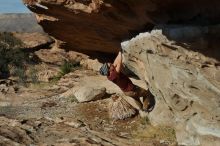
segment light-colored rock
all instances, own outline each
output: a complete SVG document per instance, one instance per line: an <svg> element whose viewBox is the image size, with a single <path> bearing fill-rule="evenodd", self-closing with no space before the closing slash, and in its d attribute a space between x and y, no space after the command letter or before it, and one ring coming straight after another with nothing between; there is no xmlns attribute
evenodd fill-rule
<svg viewBox="0 0 220 146"><path fill-rule="evenodd" d="M77 99L79 102L83 102L95 100L101 99L106 93L106 88L100 87L83 87L81 88L74 94Z"/></svg>
<svg viewBox="0 0 220 146"><path fill-rule="evenodd" d="M93 86L85 85L83 86L75 87L62 94L61 96L68 97L75 96L78 101L81 102L85 102L97 100L101 99L106 93L106 88L97 86Z"/></svg>
<svg viewBox="0 0 220 146"><path fill-rule="evenodd" d="M81 65L89 69L91 69L95 71L99 71L99 70L102 65L102 63L100 63L96 58L95 60L89 59L85 59L81 61Z"/></svg>
<svg viewBox="0 0 220 146"><path fill-rule="evenodd" d="M83 122L78 120L73 121L72 119L72 121L68 121L64 122L66 124L75 128L79 128L84 126Z"/></svg>
<svg viewBox="0 0 220 146"><path fill-rule="evenodd" d="M213 139L214 145L220 142L220 123L219 119L220 115L220 83L218 79L220 69L219 66L220 56L218 39L219 33L218 34L219 26L211 27L184 27L180 26L170 27L164 26L162 29L154 30L149 33L143 33L128 41L122 43L124 61L129 69L139 76L144 81L148 82L150 91L156 96L156 104L154 110L149 114L149 118L152 124L159 125L173 126L176 130L176 134L177 140L180 145L211 145ZM210 137L203 140L204 136ZM210 38L206 38L207 34Z"/></svg>

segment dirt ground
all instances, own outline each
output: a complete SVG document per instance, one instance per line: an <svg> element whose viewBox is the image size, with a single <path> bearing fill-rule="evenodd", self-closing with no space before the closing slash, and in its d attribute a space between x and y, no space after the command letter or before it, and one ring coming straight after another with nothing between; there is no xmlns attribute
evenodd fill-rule
<svg viewBox="0 0 220 146"><path fill-rule="evenodd" d="M109 113L108 105L111 99L109 95L100 100L82 103L78 103L74 97L61 97L62 93L84 81L91 82L95 79L97 82L104 83L106 79L97 75L97 73L91 70L79 69L78 71L72 72L65 76L57 82L30 84L26 87L19 87L19 90L13 93L2 93L0 112L0 145L6 146L7 145L55 145L75 145L79 146L90 145L97 145L140 146L159 146L176 145L175 132L170 127L155 127L151 126L147 118L142 118L138 115L135 116L129 119L115 121L110 118ZM68 83L62 84L64 79L69 81ZM110 92L118 92L113 87ZM110 86L107 83L106 86Z"/></svg>

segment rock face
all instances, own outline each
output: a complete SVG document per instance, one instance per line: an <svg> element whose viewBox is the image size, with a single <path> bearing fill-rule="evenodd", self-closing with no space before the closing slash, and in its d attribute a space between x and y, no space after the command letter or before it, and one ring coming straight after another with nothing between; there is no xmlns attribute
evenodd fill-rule
<svg viewBox="0 0 220 146"><path fill-rule="evenodd" d="M206 146L211 145L219 145L220 141L220 66L219 62L220 58L219 44L217 41L219 37L219 26L211 27L200 27L190 26L186 27L178 26L162 26L150 32L152 33L143 33L128 41L122 43L122 47L124 52L124 61L129 68L143 80L147 82L151 91L156 96L156 105L154 110L149 115L150 121L155 125L160 125L175 126L177 140L180 145L202 145ZM213 39L206 39L207 35Z"/></svg>
<svg viewBox="0 0 220 146"><path fill-rule="evenodd" d="M38 21L45 31L59 40L67 42L66 49L84 52L98 51L101 52L113 53L118 51L120 47L120 42L133 37L134 35L152 28L154 25L167 23L190 24L217 24L220 20L220 9L218 8L220 5L220 0L213 0L210 2L207 0L194 1L184 0L164 0L162 3L161 0L137 0L135 1L129 0L59 0L23 0L25 4L27 4L31 11L36 12ZM49 9L45 9L36 5L36 1L46 7Z"/></svg>

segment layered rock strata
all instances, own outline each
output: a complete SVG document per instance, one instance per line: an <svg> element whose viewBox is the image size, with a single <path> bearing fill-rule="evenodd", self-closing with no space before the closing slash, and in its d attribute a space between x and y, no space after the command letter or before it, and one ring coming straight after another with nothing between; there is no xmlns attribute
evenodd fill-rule
<svg viewBox="0 0 220 146"><path fill-rule="evenodd" d="M196 1L182 0L138 0L65 0L23 0L26 5L30 8L30 10L36 13L39 23L47 33L53 36L57 39L66 42L65 47L70 50L85 52L92 52L96 51L101 52L114 53L118 51L120 47L120 42L131 38L141 32L151 29L154 25L168 23L191 24L215 24L219 22L220 14L220 9L217 8L220 6L220 1L216 0L212 0L212 2L205 0ZM43 5L39 7L38 3Z"/></svg>

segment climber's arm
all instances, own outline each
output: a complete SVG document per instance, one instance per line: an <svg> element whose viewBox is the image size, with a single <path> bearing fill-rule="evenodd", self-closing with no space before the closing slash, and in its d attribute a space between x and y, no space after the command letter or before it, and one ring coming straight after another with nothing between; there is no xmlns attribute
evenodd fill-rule
<svg viewBox="0 0 220 146"><path fill-rule="evenodd" d="M120 73L122 66L122 54L120 50L113 64L115 68L116 72Z"/></svg>

